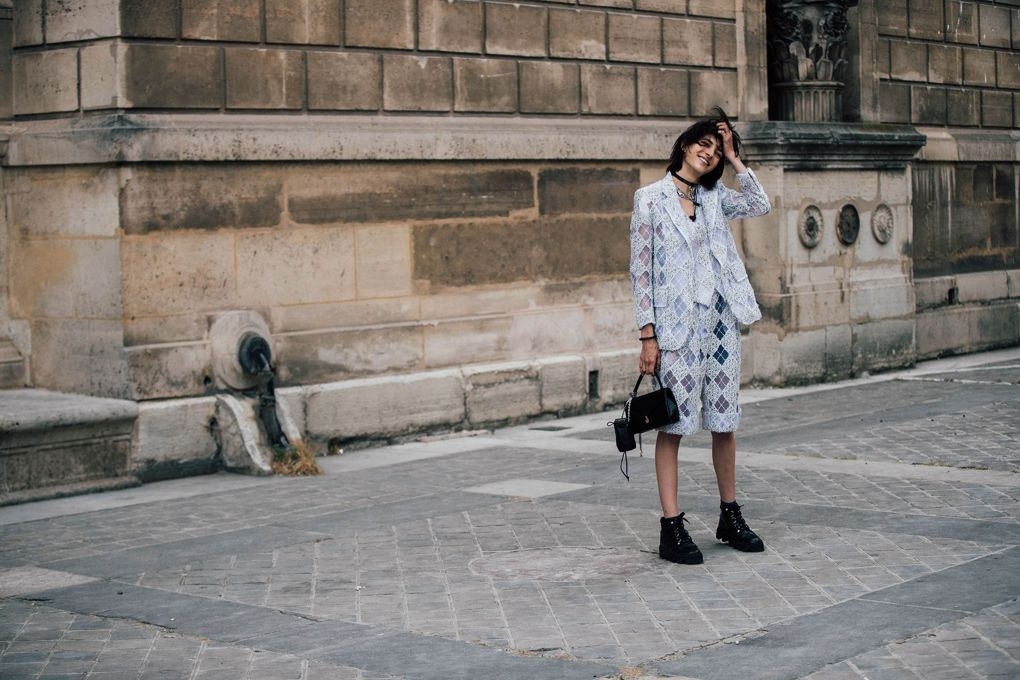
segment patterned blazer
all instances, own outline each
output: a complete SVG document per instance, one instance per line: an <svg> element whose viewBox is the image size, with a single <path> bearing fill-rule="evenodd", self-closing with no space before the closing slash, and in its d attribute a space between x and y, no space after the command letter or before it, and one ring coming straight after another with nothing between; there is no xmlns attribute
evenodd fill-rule
<svg viewBox="0 0 1020 680"><path fill-rule="evenodd" d="M636 191L630 229L631 241L630 265L637 329L653 322L661 350L679 350L685 346L696 323L694 300L696 291L694 253L681 226L689 222L680 205L672 178L668 174L661 180ZM764 215L771 210L770 201L753 172L749 170L736 176L741 188L739 192L724 186L720 180L712 190L700 189L698 198L708 230L707 244L711 258L720 266L716 286L740 323L750 324L762 317L744 265L738 254L727 220Z"/></svg>

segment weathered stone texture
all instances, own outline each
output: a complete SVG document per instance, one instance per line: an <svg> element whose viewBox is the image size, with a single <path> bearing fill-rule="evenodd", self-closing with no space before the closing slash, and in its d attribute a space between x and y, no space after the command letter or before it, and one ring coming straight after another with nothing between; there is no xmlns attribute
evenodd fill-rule
<svg viewBox="0 0 1020 680"><path fill-rule="evenodd" d="M972 49L964 48L963 53L963 81L965 85L994 86L995 82L995 52L990 50Z"/></svg>
<svg viewBox="0 0 1020 680"><path fill-rule="evenodd" d="M340 301L355 298L355 246L353 229L346 227L321 227L312 229L260 230L240 233L236 236L237 305L247 308Z"/></svg>
<svg viewBox="0 0 1020 680"><path fill-rule="evenodd" d="M632 204L633 194L639 186L639 174L637 169L596 168L565 168L540 171L538 182L539 205L540 213L544 215L580 214L598 213L609 214L624 212Z"/></svg>
<svg viewBox="0 0 1020 680"><path fill-rule="evenodd" d="M928 45L928 82L935 83L959 84L961 80L961 53L958 47L950 46Z"/></svg>
<svg viewBox="0 0 1020 680"><path fill-rule="evenodd" d="M43 0L18 0L13 6L13 43L15 47L38 45L44 43L43 20Z"/></svg>
<svg viewBox="0 0 1020 680"><path fill-rule="evenodd" d="M633 67L583 64L581 68L581 113L612 115L632 115L635 110L635 72Z"/></svg>
<svg viewBox="0 0 1020 680"><path fill-rule="evenodd" d="M373 168L345 168L338 170L322 170L315 178L295 179L288 189L288 215L296 222L310 224L401 221L508 215L511 211L531 208L534 204L531 173L525 170L505 169L452 169L426 166L417 169L414 183L407 183L407 169Z"/></svg>
<svg viewBox="0 0 1020 680"><path fill-rule="evenodd" d="M900 36L907 37L908 29L907 0L886 0L875 4L877 23L883 35Z"/></svg>
<svg viewBox="0 0 1020 680"><path fill-rule="evenodd" d="M59 2L48 2L44 4L44 19L46 42L50 44L84 40L115 36L119 33L118 16L119 0L63 0Z"/></svg>
<svg viewBox="0 0 1020 680"><path fill-rule="evenodd" d="M677 64L699 66L713 66L713 53L711 48L713 31L713 22L705 20L677 19L663 19L664 61L669 64Z"/></svg>
<svg viewBox="0 0 1020 680"><path fill-rule="evenodd" d="M724 110L733 111L737 109L737 73L733 71L695 71L690 74L691 102L691 115L698 116L706 115L715 106L721 106Z"/></svg>
<svg viewBox="0 0 1020 680"><path fill-rule="evenodd" d="M125 94L133 106L143 108L217 108L222 105L224 81L219 48L189 45L183 46L148 44L134 44L127 47L126 61Z"/></svg>
<svg viewBox="0 0 1020 680"><path fill-rule="evenodd" d="M908 85L885 82L879 84L880 110L880 118L882 122L891 123L909 123L911 119L910 112L910 89Z"/></svg>
<svg viewBox="0 0 1020 680"><path fill-rule="evenodd" d="M736 25L729 23L721 23L717 22L713 25L714 47L714 65L718 68L738 68L737 55L737 44Z"/></svg>
<svg viewBox="0 0 1020 680"><path fill-rule="evenodd" d="M84 238L116 238L119 227L118 190L118 172L111 168L68 168L21 171L8 175L8 216L16 234L26 238L66 237L75 239Z"/></svg>
<svg viewBox="0 0 1020 680"><path fill-rule="evenodd" d="M131 347L126 348L125 353L132 384L132 398L137 400L166 399L205 394L212 381L212 358L210 345L206 343L184 343Z"/></svg>
<svg viewBox="0 0 1020 680"><path fill-rule="evenodd" d="M78 109L78 57L76 49L63 49L44 52L14 55L14 84L15 92L14 107L15 113L20 115L46 113L68 112Z"/></svg>
<svg viewBox="0 0 1020 680"><path fill-rule="evenodd" d="M522 113L577 113L579 109L579 67L575 64L544 62L521 62L520 67L520 107Z"/></svg>
<svg viewBox="0 0 1020 680"><path fill-rule="evenodd" d="M13 22L9 20L0 20L0 120L12 118L14 109L13 94Z"/></svg>
<svg viewBox="0 0 1020 680"><path fill-rule="evenodd" d="M124 238L121 248L124 306L124 316L156 317L166 314L186 313L193 311L213 311L232 308L236 303L234 235L228 231L213 233L194 232L177 235L162 234Z"/></svg>
<svg viewBox="0 0 1020 680"><path fill-rule="evenodd" d="M190 39L225 41L258 42L261 38L261 0L181 0L181 23L182 37Z"/></svg>
<svg viewBox="0 0 1020 680"><path fill-rule="evenodd" d="M651 11L665 13L684 14L686 10L686 3L682 0L635 0L635 9L645 11ZM718 3L724 6L725 3Z"/></svg>
<svg viewBox="0 0 1020 680"><path fill-rule="evenodd" d="M589 276L620 276L628 269L629 214L614 218L566 217L515 222L511 225L494 223L471 223L452 225L418 225L413 228L414 248L414 278L425 281L437 288L502 283L540 279L563 280Z"/></svg>
<svg viewBox="0 0 1020 680"><path fill-rule="evenodd" d="M974 90L960 90L952 89L947 91L947 123L952 126L979 126L981 121L980 91Z"/></svg>
<svg viewBox="0 0 1020 680"><path fill-rule="evenodd" d="M1016 171L1010 164L975 163L918 163L913 170L913 257L915 276L929 276L952 273L961 270L992 269L1015 267L1020 260L1020 248L1017 244L1017 227L1014 217L1017 203L1016 188Z"/></svg>
<svg viewBox="0 0 1020 680"><path fill-rule="evenodd" d="M589 59L603 60L606 56L606 15L600 12L581 10L570 10L550 9L549 18L549 48L550 56L564 58Z"/></svg>
<svg viewBox="0 0 1020 680"><path fill-rule="evenodd" d="M461 112L512 112L517 110L518 102L518 88L517 65L511 60L456 58L454 62L454 110Z"/></svg>
<svg viewBox="0 0 1020 680"><path fill-rule="evenodd" d="M304 66L302 54L296 51L243 48L227 48L225 55L226 85L226 104L228 108L245 109L298 109L304 107Z"/></svg>
<svg viewBox="0 0 1020 680"><path fill-rule="evenodd" d="M308 75L308 108L314 110L356 110L371 111L380 109L382 105L382 94L381 85L382 69L379 56L372 54L337 52L311 51L306 54Z"/></svg>
<svg viewBox="0 0 1020 680"><path fill-rule="evenodd" d="M919 81L924 82L927 78L928 66L926 45L921 43L898 41L890 41L890 53L891 65L890 70L892 79L896 80Z"/></svg>
<svg viewBox="0 0 1020 680"><path fill-rule="evenodd" d="M619 14L610 14L608 33L610 60L649 63L661 63L662 55L662 35L659 17Z"/></svg>
<svg viewBox="0 0 1020 680"><path fill-rule="evenodd" d="M689 76L687 71L647 68L639 68L637 72L638 104L638 113L642 115L657 116L686 116L689 110Z"/></svg>
<svg viewBox="0 0 1020 680"><path fill-rule="evenodd" d="M452 67L450 59L442 57L419 57L407 55L388 55L383 56L383 102L385 110L398 111L450 111L452 104Z"/></svg>
<svg viewBox="0 0 1020 680"><path fill-rule="evenodd" d="M946 40L956 43L977 45L978 41L978 16L977 5L972 2L951 1L946 3Z"/></svg>
<svg viewBox="0 0 1020 680"><path fill-rule="evenodd" d="M126 234L141 234L164 230L212 230L230 228L269 227L280 223L282 208L282 180L270 172L256 168L182 164L135 167L125 179L120 198L122 227Z"/></svg>
<svg viewBox="0 0 1020 680"><path fill-rule="evenodd" d="M33 384L52 390L115 398L133 398L131 383L123 347L123 324L119 317L115 320L65 318L61 319L40 319L31 321L32 352L30 359ZM82 357L89 357L87 362L82 362Z"/></svg>
<svg viewBox="0 0 1020 680"><path fill-rule="evenodd" d="M996 53L996 61L997 83L998 87L1003 88L1017 89L1020 88L1020 52L1009 52L1001 51Z"/></svg>
<svg viewBox="0 0 1020 680"><path fill-rule="evenodd" d="M528 5L508 4L486 4L486 53L496 55L546 56L546 31L547 13L546 8Z"/></svg>
<svg viewBox="0 0 1020 680"><path fill-rule="evenodd" d="M83 110L118 108L125 105L123 88L122 73L126 51L122 44L112 41L89 44L81 48L79 57L81 86L81 106Z"/></svg>
<svg viewBox="0 0 1020 680"><path fill-rule="evenodd" d="M911 86L911 123L923 125L944 125L946 121L946 91L942 88L933 87Z"/></svg>
<svg viewBox="0 0 1020 680"><path fill-rule="evenodd" d="M115 319L121 316L120 260L119 242L115 239L78 239L53 238L16 240L10 244L12 260L10 295L11 312L17 317L31 319L54 318L78 318Z"/></svg>
<svg viewBox="0 0 1020 680"><path fill-rule="evenodd" d="M461 423L465 416L462 380L458 371L437 371L410 378L397 377L360 380L334 385L325 385L309 390L306 401L308 435L320 439L355 439L359 437L378 437L410 432L423 427Z"/></svg>
<svg viewBox="0 0 1020 680"><path fill-rule="evenodd" d="M344 4L346 45L352 46L388 48L397 49L410 49L414 47L414 2L410 0L346 0Z"/></svg>
<svg viewBox="0 0 1020 680"><path fill-rule="evenodd" d="M703 16L717 18L734 19L736 15L736 4L735 0L689 0L687 13L692 16Z"/></svg>
<svg viewBox="0 0 1020 680"><path fill-rule="evenodd" d="M909 20L909 34L911 38L930 40L942 40L945 26L944 7L942 2L933 2L929 0L909 0L908 4Z"/></svg>
<svg viewBox="0 0 1020 680"><path fill-rule="evenodd" d="M266 0L266 41L272 43L328 45L336 45L340 43L341 27L340 4L335 0Z"/></svg>
<svg viewBox="0 0 1020 680"><path fill-rule="evenodd" d="M358 226L356 233L356 294L358 299L381 298L389 298L410 295L412 291L411 268L411 251L410 228L404 225ZM339 276L348 276L347 270L340 270ZM325 296L329 297L328 291L324 291Z"/></svg>
<svg viewBox="0 0 1020 680"><path fill-rule="evenodd" d="M483 45L483 3L479 0L419 0L419 20L418 32L419 40L419 49L454 52L481 53Z"/></svg>
<svg viewBox="0 0 1020 680"><path fill-rule="evenodd" d="M169 3L164 0L132 0L120 3L121 35L125 37L166 38L172 39L178 37L178 23L179 17L177 3Z"/></svg>
<svg viewBox="0 0 1020 680"><path fill-rule="evenodd" d="M979 18L979 42L982 46L1002 48L1009 48L1011 43L1010 13L1008 7L996 6L981 2L978 6Z"/></svg>
<svg viewBox="0 0 1020 680"><path fill-rule="evenodd" d="M989 127L1013 127L1013 98L1010 92L982 91L982 124Z"/></svg>
<svg viewBox="0 0 1020 680"><path fill-rule="evenodd" d="M398 326L386 328L364 329L318 329L314 332L274 336L274 350L278 364L278 375L282 385L322 383L367 376L375 376L388 373L406 373L423 369L423 346L421 329L415 326Z"/></svg>

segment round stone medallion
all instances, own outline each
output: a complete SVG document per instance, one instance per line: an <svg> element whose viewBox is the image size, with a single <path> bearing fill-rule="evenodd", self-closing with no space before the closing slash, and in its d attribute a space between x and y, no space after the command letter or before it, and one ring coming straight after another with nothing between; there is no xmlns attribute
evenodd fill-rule
<svg viewBox="0 0 1020 680"><path fill-rule="evenodd" d="M824 222L822 214L819 208L813 205L809 205L802 211L799 227L799 236L803 245L808 248L815 248L820 242L824 227Z"/></svg>
<svg viewBox="0 0 1020 680"><path fill-rule="evenodd" d="M471 571L477 575L503 579L528 579L548 581L581 581L597 579L626 577L640 572L652 570L661 564L657 555L636 550L625 550L605 548L571 547L549 547L544 548L496 553L474 559L469 564Z"/></svg>
<svg viewBox="0 0 1020 680"><path fill-rule="evenodd" d="M877 242L884 245L890 241L893 233L894 217L890 208L884 204L880 204L875 210L872 216L871 223L872 232Z"/></svg>
<svg viewBox="0 0 1020 680"><path fill-rule="evenodd" d="M860 220L858 210L851 204L846 204L841 208L838 219L837 228L837 235L841 243L845 245L852 245L858 238L860 227Z"/></svg>

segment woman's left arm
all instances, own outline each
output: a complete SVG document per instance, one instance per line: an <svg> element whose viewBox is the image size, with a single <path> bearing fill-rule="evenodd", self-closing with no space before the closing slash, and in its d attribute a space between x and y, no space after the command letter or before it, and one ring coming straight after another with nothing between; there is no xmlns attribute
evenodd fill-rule
<svg viewBox="0 0 1020 680"><path fill-rule="evenodd" d="M738 219L763 215L768 213L771 209L770 201L753 172L745 166L735 151L732 139L732 130L726 122L720 122L718 128L723 144L723 153L726 159L734 169L740 188L738 192L722 185L721 206L725 216L729 219Z"/></svg>

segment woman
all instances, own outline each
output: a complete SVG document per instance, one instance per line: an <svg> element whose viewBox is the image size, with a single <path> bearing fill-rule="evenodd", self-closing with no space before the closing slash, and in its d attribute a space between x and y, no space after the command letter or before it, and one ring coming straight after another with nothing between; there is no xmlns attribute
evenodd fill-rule
<svg viewBox="0 0 1020 680"><path fill-rule="evenodd" d="M656 477L662 511L659 555L666 560L686 564L702 564L702 554L683 525L687 521L677 506L677 455L681 437L699 430L699 406L704 427L712 432L712 455L720 496L720 517L716 538L741 551L754 552L765 550L762 540L748 527L736 502L734 433L739 423L740 334L737 323L749 324L762 318L727 220L766 214L772 206L752 171L745 166L739 157L739 139L722 109L716 108L710 117L696 122L679 136L674 145L666 177L636 191L631 227L631 273L641 352L638 369L644 374L657 374L676 396L681 416L679 422L659 430L655 450ZM719 183L726 160L734 168L741 191L734 191Z"/></svg>

